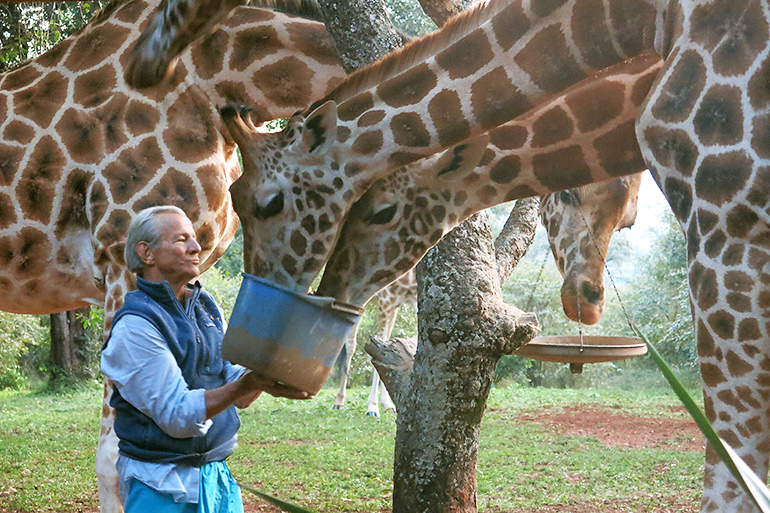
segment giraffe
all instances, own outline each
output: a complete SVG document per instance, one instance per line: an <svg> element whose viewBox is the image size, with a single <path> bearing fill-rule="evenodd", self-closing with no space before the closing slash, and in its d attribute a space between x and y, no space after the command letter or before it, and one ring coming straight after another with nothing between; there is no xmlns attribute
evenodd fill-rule
<svg viewBox="0 0 770 513"><path fill-rule="evenodd" d="M297 16L255 8L241 8L203 43L191 46L165 84L138 92L128 87L122 77L127 50L139 36L141 28L157 6L158 0L117 0L96 15L89 24L45 54L0 77L0 286L0 309L17 313L49 314L90 304L105 306L105 332L133 281L123 262L123 239L133 213L150 205L171 203L183 208L194 223L202 249L202 270L212 265L231 241L239 222L231 204L228 187L241 173L235 146L224 127L215 106L236 100L255 105L254 119L266 120L287 116L330 90L346 76L323 24ZM120 511L116 479L117 442L112 430L111 387L107 382L96 463L102 511Z"/></svg>
<svg viewBox="0 0 770 513"><path fill-rule="evenodd" d="M376 307L375 333L377 337L388 340L391 336L400 308L405 305L412 305L416 310L417 298L416 277L414 271L410 270L382 289L370 300ZM356 349L358 329L358 324L350 333L346 339L337 364L340 370L340 382L338 390L332 409L342 409L345 403L347 386L352 357ZM367 415L380 418L380 401L384 410L395 412L396 408L376 369L372 372L372 382L367 402Z"/></svg>
<svg viewBox="0 0 770 513"><path fill-rule="evenodd" d="M254 136L237 141L248 162L243 175L232 187L234 204L245 227L251 224L249 270L304 291L329 255L348 209L372 183L411 161L438 152L507 121L601 69L650 52L666 62L637 117L636 135L644 157L687 237L689 282L701 366L706 414L718 432L762 479L766 479L770 444L770 392L766 373L768 342L767 242L768 218L765 186L768 157L766 127L769 23L768 2L760 0L566 0L560 3L535 0L494 0L458 17L437 32L353 75L322 101L293 117L284 133L265 140ZM712 449L707 447L702 511L754 511L754 507ZM585 168L581 153L568 148L551 155L576 176ZM509 167L501 178L510 180L517 169ZM612 145L618 152L633 143Z"/></svg>
<svg viewBox="0 0 770 513"><path fill-rule="evenodd" d="M618 231L633 225L636 217L638 196L642 173L630 175L588 185L578 188L542 196L540 200L541 222L546 228L552 255L563 278L562 293L562 304L566 316L572 320L586 324L594 324L599 321L604 309L604 290L603 279L605 259L611 236ZM401 305L413 305L416 309L417 287L415 272L413 268L378 291L371 300L377 308L377 316L375 324L376 336L382 340L389 340ZM340 386L332 409L341 409L345 403L347 381L352 355L356 347L357 330L353 330L346 340L338 363L341 373ZM367 415L379 417L378 393L385 411L395 411L395 407L376 370L373 370L371 390L367 402ZM388 231L398 234L410 228L404 217ZM344 251L343 244L352 242L358 245L363 241L358 238L339 240L335 251ZM421 193L413 188L400 194L401 198L416 198ZM345 224L366 223L366 219L348 217ZM362 226L365 240L374 232ZM388 207L376 202L379 210Z"/></svg>

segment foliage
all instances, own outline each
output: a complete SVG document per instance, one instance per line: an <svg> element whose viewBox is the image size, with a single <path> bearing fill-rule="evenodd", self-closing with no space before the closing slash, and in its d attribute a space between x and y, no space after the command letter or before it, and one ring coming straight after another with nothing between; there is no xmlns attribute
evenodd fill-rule
<svg viewBox="0 0 770 513"><path fill-rule="evenodd" d="M48 328L43 324L44 316L18 315L0 311L0 389L8 388L17 389L26 386L28 382L28 373L24 372L24 363L23 358L34 348L50 343Z"/></svg>
<svg viewBox="0 0 770 513"><path fill-rule="evenodd" d="M418 2L411 0L386 0L386 7L389 15L394 25L408 35L413 37L425 35L437 28L435 24L422 10Z"/></svg>
<svg viewBox="0 0 770 513"><path fill-rule="evenodd" d="M567 434L546 428L541 424L522 421L522 417L545 411L561 411L592 404L622 415L680 419L687 415L672 408L680 403L670 391L558 390L498 387L492 389L481 430L478 472L480 510L493 512L532 511L536 509L569 510L571 505L623 500L623 511L674 511L666 501L677 496L693 511L697 507L703 479L703 453L677 449L677 433L671 434L671 443L642 449L609 447L592 437ZM331 409L335 392L327 387L312 401L291 401L262 396L249 409L242 411L243 424L239 434L239 447L227 461L237 480L307 509L327 513L389 511L392 493L392 465L396 428L395 415L385 414L380 420L365 416L367 388L351 389L353 407L340 411ZM101 404L101 387L61 395L0 392L0 487L0 511L90 511L98 509L94 461ZM259 510L254 499L246 496L249 511Z"/></svg>
<svg viewBox="0 0 770 513"><path fill-rule="evenodd" d="M0 71L6 71L40 55L60 41L73 33L85 24L107 1L86 1L84 2L69 2L14 4L0 5Z"/></svg>

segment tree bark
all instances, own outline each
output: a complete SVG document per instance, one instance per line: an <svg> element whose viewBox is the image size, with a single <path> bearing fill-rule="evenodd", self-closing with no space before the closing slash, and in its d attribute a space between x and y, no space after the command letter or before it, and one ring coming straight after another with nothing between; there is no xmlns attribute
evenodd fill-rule
<svg viewBox="0 0 770 513"><path fill-rule="evenodd" d="M477 0L419 0L424 12L440 27L451 17L471 7Z"/></svg>
<svg viewBox="0 0 770 513"><path fill-rule="evenodd" d="M506 281L527 251L534 239L540 210L540 197L532 197L517 200L501 232L495 240L494 244L498 275L501 285Z"/></svg>
<svg viewBox="0 0 770 513"><path fill-rule="evenodd" d="M51 359L54 366L51 379L57 379L64 375L80 377L85 373L83 368L85 364L84 351L87 344L87 337L85 328L78 316L89 316L90 307L84 307L79 309L50 315Z"/></svg>
<svg viewBox="0 0 770 513"><path fill-rule="evenodd" d="M393 513L438 512L476 512L476 470L480 426L498 360L530 340L540 331L536 318L504 303L495 264L493 244L485 214L478 214L445 237L418 265L418 343L410 381L401 395L409 399L403 401L398 415L394 471Z"/></svg>
<svg viewBox="0 0 770 513"><path fill-rule="evenodd" d="M319 4L328 30L342 59L344 69L348 73L371 64L386 54L404 45L407 41L403 34L395 28L388 15L382 0L320 0Z"/></svg>

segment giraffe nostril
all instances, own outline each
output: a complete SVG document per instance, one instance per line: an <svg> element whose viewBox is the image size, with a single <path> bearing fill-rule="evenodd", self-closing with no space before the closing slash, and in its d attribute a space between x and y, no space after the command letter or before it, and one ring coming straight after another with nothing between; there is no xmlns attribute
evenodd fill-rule
<svg viewBox="0 0 770 513"><path fill-rule="evenodd" d="M581 283L580 289L582 297L586 299L589 303L594 304L598 304L602 300L603 296L603 290L602 288L587 282Z"/></svg>

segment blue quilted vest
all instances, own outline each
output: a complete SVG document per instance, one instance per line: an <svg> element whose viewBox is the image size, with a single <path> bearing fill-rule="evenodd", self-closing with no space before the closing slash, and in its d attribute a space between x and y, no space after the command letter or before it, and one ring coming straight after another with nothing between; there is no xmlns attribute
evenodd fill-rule
<svg viewBox="0 0 770 513"><path fill-rule="evenodd" d="M126 314L139 315L157 326L178 364L189 389L215 389L225 384L225 365L221 355L221 347L224 330L220 313L213 298L201 290L199 283L194 284L192 297L187 300L185 308L177 299L168 282L156 283L138 278L138 290L127 294L124 305L116 314L113 324ZM160 463L171 463L194 466L201 466L215 459L221 460L232 452L236 441L236 434L240 426L240 421L234 405L212 418L213 423L206 435L188 438L174 438L168 435L150 418L122 398L119 390L115 387L110 403L115 410L115 431L119 439L119 449L122 454L137 460ZM213 458L211 453L214 449L219 458ZM104 346L109 344L109 337Z"/></svg>

